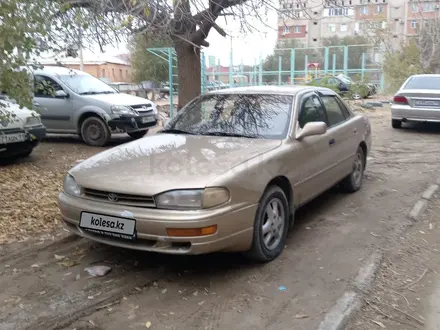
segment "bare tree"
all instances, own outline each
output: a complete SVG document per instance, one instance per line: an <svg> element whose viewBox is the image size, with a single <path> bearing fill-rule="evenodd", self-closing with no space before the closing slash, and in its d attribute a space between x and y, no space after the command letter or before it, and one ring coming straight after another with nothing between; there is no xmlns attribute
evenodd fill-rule
<svg viewBox="0 0 440 330"><path fill-rule="evenodd" d="M133 33L146 33L150 36L167 35L172 39L178 60L179 108L180 108L200 93L201 85L200 75L201 71L200 55L201 47L208 47L209 43L205 40L212 29L216 30L221 36L227 36L226 31L215 22L221 16L231 16L244 22L251 15L255 17L261 14L261 8L276 8L270 0L173 0L173 2L166 0L64 0L66 10L60 16L66 18L70 11L80 8L87 11L89 16L87 21L92 23L87 27L88 31L95 31L100 44L106 42L102 36L107 34L102 30L119 20L119 29L115 28L117 24L113 24L113 30L118 32L129 31ZM243 25L242 29L251 29L250 25Z"/></svg>

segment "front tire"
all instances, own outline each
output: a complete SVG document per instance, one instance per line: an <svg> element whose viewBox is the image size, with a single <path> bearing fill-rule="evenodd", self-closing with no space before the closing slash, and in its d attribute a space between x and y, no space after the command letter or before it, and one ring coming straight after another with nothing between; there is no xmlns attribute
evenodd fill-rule
<svg viewBox="0 0 440 330"><path fill-rule="evenodd" d="M21 158L25 158L29 156L30 156L31 152L32 154L33 148L30 149L18 154L17 156Z"/></svg>
<svg viewBox="0 0 440 330"><path fill-rule="evenodd" d="M351 193L358 191L362 187L363 176L365 168L365 155L363 149L359 146L356 152L355 158L353 164L353 170L350 175L344 178L341 183L341 188L345 191Z"/></svg>
<svg viewBox="0 0 440 330"><path fill-rule="evenodd" d="M245 255L249 258L259 262L267 262L272 260L279 256L283 250L285 245L289 227L289 220L290 210L288 201L285 194L281 188L277 186L271 186L266 191L261 198L255 219L254 225L253 240L251 248Z"/></svg>
<svg viewBox="0 0 440 330"><path fill-rule="evenodd" d="M101 118L93 116L94 117L89 117L85 119L81 125L81 136L84 142L89 145L101 147L108 143L111 135L110 131L107 125Z"/></svg>
<svg viewBox="0 0 440 330"><path fill-rule="evenodd" d="M131 138L136 139L142 138L144 136L148 133L148 130L145 130L143 131L127 132L127 133Z"/></svg>
<svg viewBox="0 0 440 330"><path fill-rule="evenodd" d="M402 121L400 120L392 119L392 128L399 129L402 127Z"/></svg>

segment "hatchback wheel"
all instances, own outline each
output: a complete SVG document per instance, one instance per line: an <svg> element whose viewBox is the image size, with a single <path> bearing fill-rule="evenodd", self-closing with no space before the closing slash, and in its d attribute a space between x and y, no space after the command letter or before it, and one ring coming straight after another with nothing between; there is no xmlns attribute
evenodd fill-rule
<svg viewBox="0 0 440 330"><path fill-rule="evenodd" d="M84 120L81 126L81 136L85 143L92 146L98 146L100 147L105 145L109 141L111 134L109 129L107 125L101 118L95 117L89 117Z"/></svg>
<svg viewBox="0 0 440 330"><path fill-rule="evenodd" d="M396 128L397 129L402 127L402 121L400 120L392 119L392 128Z"/></svg>
<svg viewBox="0 0 440 330"><path fill-rule="evenodd" d="M245 254L250 258L262 262L266 262L274 259L280 255L284 248L287 236L289 223L289 206L288 201L282 189L277 186L271 186L264 194L260 201L254 224L253 241L251 249Z"/></svg>
<svg viewBox="0 0 440 330"><path fill-rule="evenodd" d="M341 186L344 191L350 192L354 192L358 191L361 187L363 179L363 176L365 168L365 158L363 149L359 146L356 153L355 158L353 162L353 168L351 174L344 178L341 183Z"/></svg>

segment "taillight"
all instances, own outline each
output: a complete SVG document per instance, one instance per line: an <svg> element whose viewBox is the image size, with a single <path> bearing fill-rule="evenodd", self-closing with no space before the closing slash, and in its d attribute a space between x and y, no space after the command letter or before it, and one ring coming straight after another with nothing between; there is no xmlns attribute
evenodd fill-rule
<svg viewBox="0 0 440 330"><path fill-rule="evenodd" d="M408 101L406 97L402 96L394 96L393 101L395 103L403 104L407 105L408 103Z"/></svg>

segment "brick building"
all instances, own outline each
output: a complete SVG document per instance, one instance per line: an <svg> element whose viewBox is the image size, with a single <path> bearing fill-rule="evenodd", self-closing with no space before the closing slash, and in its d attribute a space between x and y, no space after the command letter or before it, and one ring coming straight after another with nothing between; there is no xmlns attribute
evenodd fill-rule
<svg viewBox="0 0 440 330"><path fill-rule="evenodd" d="M108 82L121 82L132 83L132 68L130 62L125 59L120 59L122 58L102 55L86 55L83 60L83 70L97 78L102 79ZM67 57L57 61L50 59L41 60L39 61L42 65L49 66L53 66L61 64L70 68L80 70L80 62L79 58Z"/></svg>

